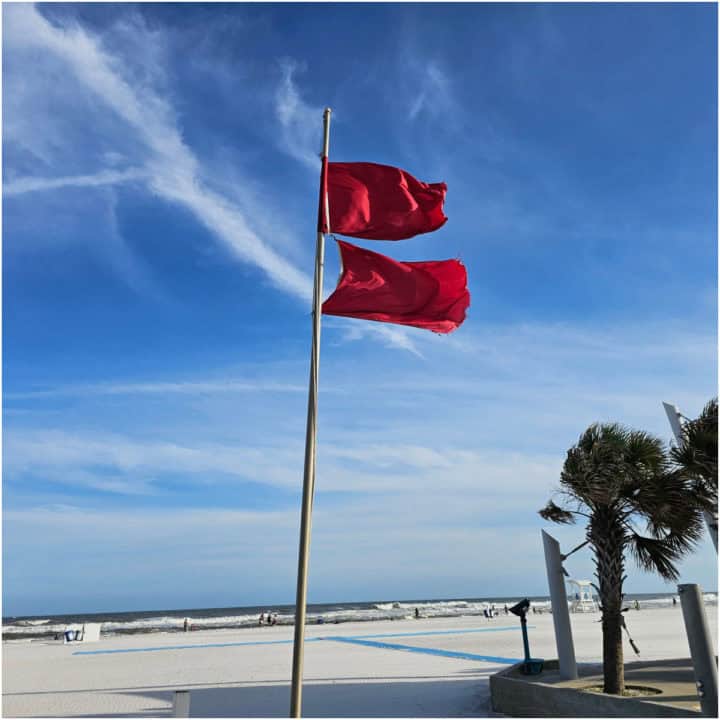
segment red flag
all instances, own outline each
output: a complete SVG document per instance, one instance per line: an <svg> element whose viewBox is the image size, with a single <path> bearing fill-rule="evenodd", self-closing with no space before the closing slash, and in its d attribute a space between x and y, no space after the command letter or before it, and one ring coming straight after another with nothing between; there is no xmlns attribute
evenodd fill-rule
<svg viewBox="0 0 720 720"><path fill-rule="evenodd" d="M377 253L338 240L342 264L342 273L337 288L322 306L322 314L344 316L419 327L439 333L448 333L456 329L464 320L470 297L467 287L467 272L459 260L419 262L399 262Z"/></svg>
<svg viewBox="0 0 720 720"><path fill-rule="evenodd" d="M347 163L329 162L327 177L331 232L360 238L384 240L397 240L436 230L447 221L443 208L447 187L445 183L429 184L419 181L403 170L389 166L366 162Z"/></svg>

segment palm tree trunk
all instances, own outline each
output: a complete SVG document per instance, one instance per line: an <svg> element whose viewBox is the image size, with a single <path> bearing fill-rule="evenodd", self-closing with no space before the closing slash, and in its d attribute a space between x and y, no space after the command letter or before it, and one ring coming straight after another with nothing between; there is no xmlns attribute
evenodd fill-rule
<svg viewBox="0 0 720 720"><path fill-rule="evenodd" d="M622 694L624 690L624 675L622 633L622 596L624 533L620 524L611 509L594 513L589 529L589 538L595 549L595 559L598 587L602 609L603 655L604 694Z"/></svg>
<svg viewBox="0 0 720 720"><path fill-rule="evenodd" d="M621 617L619 612L614 612L607 614L603 611L602 627L603 631L603 668L604 684L603 689L604 693L621 695L624 691L624 662L622 642L622 636Z"/></svg>

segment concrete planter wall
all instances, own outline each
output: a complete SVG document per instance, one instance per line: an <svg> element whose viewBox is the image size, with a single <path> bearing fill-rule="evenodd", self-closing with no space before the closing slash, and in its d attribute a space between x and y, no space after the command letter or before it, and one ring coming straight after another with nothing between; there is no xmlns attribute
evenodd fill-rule
<svg viewBox="0 0 720 720"><path fill-rule="evenodd" d="M537 676L522 675L519 663L489 678L493 710L514 717L552 717L556 718L629 717L701 717L700 713L687 709L653 701L651 697L642 698L620 697L586 692L565 684L559 685L558 661L546 661L543 673ZM588 677L583 681L581 673L580 685L590 684Z"/></svg>

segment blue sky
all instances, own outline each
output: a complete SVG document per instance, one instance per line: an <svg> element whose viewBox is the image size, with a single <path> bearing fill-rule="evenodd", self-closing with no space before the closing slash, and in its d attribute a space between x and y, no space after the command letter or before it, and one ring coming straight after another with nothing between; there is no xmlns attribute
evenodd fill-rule
<svg viewBox="0 0 720 720"><path fill-rule="evenodd" d="M565 452L592 421L618 421L671 439L661 400L694 417L717 389L717 10L713 4L207 4L5 4L3 15L3 615L294 602L310 337L310 303L323 106L333 108L330 159L372 161L401 166L426 182L448 182L447 224L437 232L399 243L368 243L373 249L407 261L461 257L468 269L472 303L466 323L450 337L376 323L333 318L323 321L317 478L309 601L546 594L538 510L556 487ZM682 581L717 587L717 558L708 539L682 565ZM671 591L656 577L630 569L627 592ZM572 575L591 577L591 556L578 552L568 564ZM549 528L566 549L582 541L582 529ZM337 251L328 242L325 295L338 275Z"/></svg>

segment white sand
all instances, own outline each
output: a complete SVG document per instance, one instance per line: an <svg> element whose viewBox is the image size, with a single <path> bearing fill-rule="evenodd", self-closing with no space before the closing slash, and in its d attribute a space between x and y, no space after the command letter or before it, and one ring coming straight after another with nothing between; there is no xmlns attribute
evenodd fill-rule
<svg viewBox="0 0 720 720"><path fill-rule="evenodd" d="M67 645L41 642L3 643L3 717L39 716L52 717L170 716L173 690L191 690L191 717L288 717L293 628L275 626L239 631L210 631L103 638L99 643ZM325 639L306 643L303 702L303 715L310 717L442 717L485 716L490 714L488 676L508 665L495 661L453 657ZM307 638L354 637L391 633L397 637L363 638L367 641L493 657L522 658L522 645L518 618L503 615L490 621L482 617L428 619L317 625L307 628ZM642 654L637 658L626 642L626 661L689 656L680 606L673 608L627 612L627 625ZM600 614L572 615L576 654L579 662L598 662L601 658ZM529 615L530 646L533 657L556 658L552 615ZM76 655L80 651L162 648L191 644L192 648L89 655ZM706 610L713 637L717 636L717 608L709 605ZM263 643L209 648L202 645L255 642Z"/></svg>

